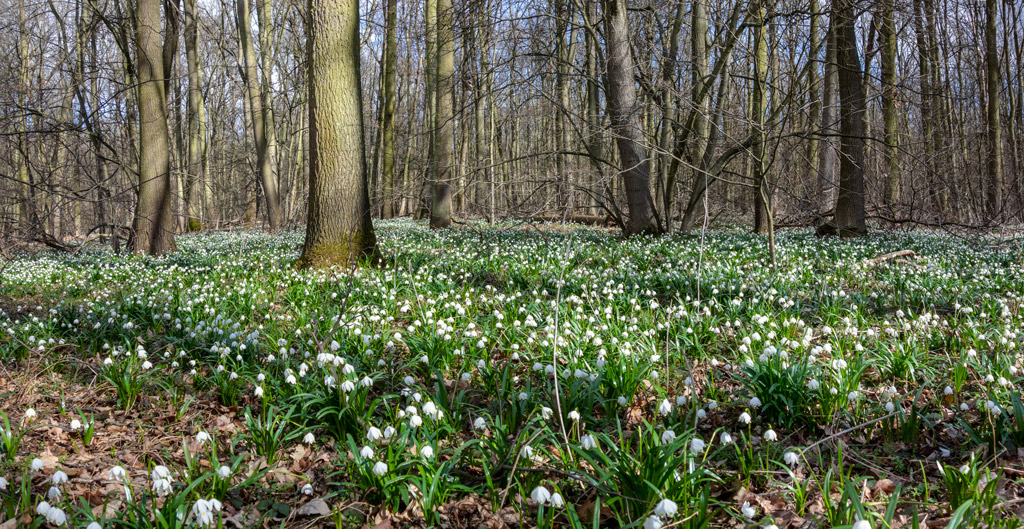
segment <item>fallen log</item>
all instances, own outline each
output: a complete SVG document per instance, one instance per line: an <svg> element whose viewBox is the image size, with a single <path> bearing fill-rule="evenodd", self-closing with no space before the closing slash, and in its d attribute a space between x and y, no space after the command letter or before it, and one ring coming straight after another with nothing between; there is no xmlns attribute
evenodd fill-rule
<svg viewBox="0 0 1024 529"><path fill-rule="evenodd" d="M609 216L577 214L564 216L555 214L541 214L532 216L529 220L536 222L548 222L559 223L564 221L572 223L597 226L607 226L614 225L614 221Z"/></svg>

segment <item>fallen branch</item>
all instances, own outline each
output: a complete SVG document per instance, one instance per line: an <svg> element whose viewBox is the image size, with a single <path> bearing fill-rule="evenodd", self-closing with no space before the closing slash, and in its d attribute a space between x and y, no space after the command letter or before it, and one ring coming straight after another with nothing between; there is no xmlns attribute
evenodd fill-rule
<svg viewBox="0 0 1024 529"><path fill-rule="evenodd" d="M865 261L865 264L876 265L888 261L901 258L917 259L919 256L912 250L901 250L882 255Z"/></svg>

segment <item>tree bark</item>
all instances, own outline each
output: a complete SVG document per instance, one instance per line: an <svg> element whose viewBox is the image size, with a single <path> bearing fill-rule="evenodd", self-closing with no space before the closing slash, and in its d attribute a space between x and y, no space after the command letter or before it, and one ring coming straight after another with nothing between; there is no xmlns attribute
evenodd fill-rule
<svg viewBox="0 0 1024 529"><path fill-rule="evenodd" d="M383 190L381 214L383 219L395 217L395 108L396 86L397 52L397 0L386 0L385 15L385 54L384 58L382 95L383 103L381 132L382 136L382 172Z"/></svg>
<svg viewBox="0 0 1024 529"><path fill-rule="evenodd" d="M197 231L203 228L201 217L201 193L204 183L202 161L202 155L205 148L204 128L201 124L204 104L201 83L201 74L198 50L198 39L197 0L184 0L185 21L184 30L188 78L187 112L188 132L185 196L187 221L186 228L190 231Z"/></svg>
<svg viewBox="0 0 1024 529"><path fill-rule="evenodd" d="M309 0L307 36L310 146L310 179L306 239L297 266L302 267L325 267L335 265L349 265L363 259L379 259L371 217L364 141L359 46L359 0Z"/></svg>
<svg viewBox="0 0 1024 529"><path fill-rule="evenodd" d="M809 36L809 47L810 51L807 83L809 100L808 128L812 129L820 126L822 107L822 100L820 96L820 82L818 64L820 56L820 5L818 0L809 0L810 21ZM821 147L819 139L814 135L807 138L807 158L810 176L807 186L809 203L813 206L814 202L815 189L820 189L818 182L818 167Z"/></svg>
<svg viewBox="0 0 1024 529"><path fill-rule="evenodd" d="M1000 111L1000 79L999 60L997 46L997 24L998 10L996 0L986 0L985 7L986 24L985 28L986 48L985 54L987 93L987 125L988 155L987 160L988 218L993 221L999 216L1002 208L1003 187L1001 122Z"/></svg>
<svg viewBox="0 0 1024 529"><path fill-rule="evenodd" d="M892 209L899 203L900 181L898 147L896 81L896 60L898 35L895 28L893 0L881 0L880 15L880 34L882 43L881 72L883 125L884 129L884 194L885 204Z"/></svg>
<svg viewBox="0 0 1024 529"><path fill-rule="evenodd" d="M175 250L171 204L170 156L167 122L167 95L164 82L163 45L161 35L161 0L138 0L136 4L136 28L139 131L139 187L133 227L132 247L134 252L158 255Z"/></svg>
<svg viewBox="0 0 1024 529"><path fill-rule="evenodd" d="M765 0L757 0L754 15L754 74L751 98L751 116L753 141L752 148L752 174L754 182L753 205L753 232L758 233L769 233L769 210L771 206L771 190L767 172L766 153L765 117L767 104L767 92L768 49Z"/></svg>
<svg viewBox="0 0 1024 529"><path fill-rule="evenodd" d="M437 174L433 186L430 220L430 227L436 229L449 227L451 223L452 208L451 183L453 176L453 159L454 155L453 132L454 61L453 12L451 0L437 0L437 33L436 117L436 132L434 138L434 155L436 159Z"/></svg>
<svg viewBox="0 0 1024 529"><path fill-rule="evenodd" d="M276 148L274 138L270 130L272 126L272 114L268 114L270 103L268 95L270 87L266 86L261 89L254 46L251 35L250 18L250 10L248 0L236 0L236 22L243 61L243 76L248 97L258 165L260 182L266 203L268 223L271 230L277 230L282 224L282 219L276 171ZM268 85L269 77L264 79L264 85ZM270 50L262 49L265 55ZM261 26L260 34L264 31Z"/></svg>
<svg viewBox="0 0 1024 529"><path fill-rule="evenodd" d="M856 236L866 233L864 184L865 142L864 135L865 97L862 80L863 76L856 38L854 0L837 0L834 13L835 21L836 53L839 80L841 149L839 187L836 203L834 221L841 236Z"/></svg>
<svg viewBox="0 0 1024 529"><path fill-rule="evenodd" d="M626 0L605 0L604 7L607 74L606 88L608 111L610 122L615 133L621 167L621 174L626 194L629 215L625 228L625 234L659 233L661 229L653 209L653 200L650 190L650 179L649 162L643 143L644 134L640 117L641 107L637 101L633 59L630 52L630 37Z"/></svg>

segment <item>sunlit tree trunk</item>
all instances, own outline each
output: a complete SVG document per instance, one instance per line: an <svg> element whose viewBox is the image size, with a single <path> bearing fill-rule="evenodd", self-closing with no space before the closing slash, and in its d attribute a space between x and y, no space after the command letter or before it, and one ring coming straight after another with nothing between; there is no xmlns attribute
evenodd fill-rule
<svg viewBox="0 0 1024 529"><path fill-rule="evenodd" d="M306 238L298 263L299 267L324 267L334 265L349 265L361 260L378 258L369 202L367 166L365 157L359 48L359 0L309 0L307 34L310 147L310 176Z"/></svg>
<svg viewBox="0 0 1024 529"><path fill-rule="evenodd" d="M626 234L657 233L661 230L654 212L650 186L649 160L642 143L644 134L640 117L641 106L637 100L633 61L630 51L630 36L626 0L605 0L604 8L607 73L607 102L610 121L615 133L621 167L621 174L626 194L629 213L625 228Z"/></svg>
<svg viewBox="0 0 1024 529"><path fill-rule="evenodd" d="M841 148L839 186L836 203L834 221L841 235L854 236L866 233L866 223L864 186L865 142L864 135L865 99L855 25L856 18L854 0L837 0L835 14L836 56L839 80Z"/></svg>
<svg viewBox="0 0 1024 529"><path fill-rule="evenodd" d="M136 0L136 57L138 86L139 144L139 187L133 227L133 252L158 255L175 250L174 233L174 220L171 207L170 153L167 123L167 95L164 81L163 44L161 36L161 0Z"/></svg>
<svg viewBox="0 0 1024 529"><path fill-rule="evenodd" d="M184 0L184 8L185 18L184 31L188 79L187 113L188 133L185 196L187 220L186 227L190 232L203 229L201 218L201 194L204 183L202 162L205 140L202 123L204 104L201 83L201 73L198 50L197 11L196 0Z"/></svg>
<svg viewBox="0 0 1024 529"><path fill-rule="evenodd" d="M436 122L433 153L436 159L437 173L433 188L430 216L430 227L435 229L449 227L451 223L452 209L451 182L454 175L453 166L454 151L453 136L454 57L453 13L451 0L437 0L437 37L436 114L435 118Z"/></svg>
<svg viewBox="0 0 1024 529"><path fill-rule="evenodd" d="M269 72L265 72L265 77L261 87L254 46L251 33L250 9L248 0L236 0L236 25L238 30L243 66L242 70L248 98L255 144L260 183L262 188L267 210L268 223L271 230L275 230L282 225L279 191L276 173L276 141L273 133L272 112L269 95ZM264 33L264 25L261 20L260 35ZM262 53L266 56L270 50L262 49ZM256 0L261 3L267 0ZM271 31L268 25L266 32ZM264 8L260 12L268 10Z"/></svg>
<svg viewBox="0 0 1024 529"><path fill-rule="evenodd" d="M585 84L586 146L591 169L587 187L594 189L596 182L603 182L604 167L601 162L604 156L603 149L603 133L601 121L599 71L599 41L595 25L597 21L597 0L583 0L585 5L584 14L585 42L586 50L585 71L586 75ZM593 208L595 202L593 198L588 198L588 205ZM595 212L591 209L588 213Z"/></svg>
<svg viewBox="0 0 1024 529"><path fill-rule="evenodd" d="M18 110L21 116L16 119L18 146L14 155L19 194L19 220L22 227L35 227L35 211L28 164L27 160L28 148L27 136L28 122L27 102L28 98L30 62L29 56L28 33L25 6L25 0L18 0L18 7L19 16L18 25L19 30L18 51L19 73L18 100L27 108Z"/></svg>
<svg viewBox="0 0 1024 529"><path fill-rule="evenodd" d="M675 191L675 172L669 170L672 163L672 150L675 138L673 132L677 127L676 123L679 113L676 103L675 77L678 61L677 57L680 39L681 30L685 16L685 3L678 0L672 26L661 67L661 94L663 113L659 142L658 181L655 188L660 190L660 202L662 215L665 219L665 230L671 229L672 219L672 208ZM699 159L703 154L702 150L706 147L707 122L705 118L708 98L700 96L699 84L705 82L708 74L707 39L707 13L706 0L695 0L692 5L691 59L692 63L691 74L693 100L698 116L694 123L694 140L690 160Z"/></svg>
<svg viewBox="0 0 1024 529"><path fill-rule="evenodd" d="M837 78L834 17L825 36L827 37L821 98L822 102L821 130L826 139L821 144L818 171L819 199L817 204L820 215L827 216L832 209L835 202L836 178L835 173L837 150L835 144L837 140L838 131L835 126L836 117L835 98L836 86L838 82Z"/></svg>
<svg viewBox="0 0 1024 529"><path fill-rule="evenodd" d="M383 191L381 213L382 218L392 218L395 214L395 110L396 84L397 54L397 0L386 0L385 15L385 50L383 69L382 98L383 103L381 132L382 138L381 149Z"/></svg>

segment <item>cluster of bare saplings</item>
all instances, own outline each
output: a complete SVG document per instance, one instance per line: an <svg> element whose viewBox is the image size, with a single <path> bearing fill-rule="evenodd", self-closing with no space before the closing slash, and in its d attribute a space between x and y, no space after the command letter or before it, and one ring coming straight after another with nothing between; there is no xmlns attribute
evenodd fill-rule
<svg viewBox="0 0 1024 529"><path fill-rule="evenodd" d="M687 231L709 224L749 224L765 234L782 225L818 225L823 232L862 235L868 226L959 226L989 228L1021 222L1024 201L1024 3L1011 0L478 0L305 0L0 0L0 199L0 225L5 240L69 248L97 238L156 255L173 250L175 233L230 227L307 225L303 262L315 265L373 252L372 217L417 216L440 228L465 219L567 220L616 224L627 234Z"/></svg>

